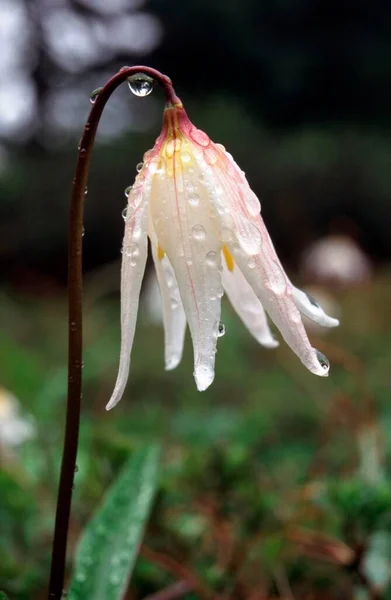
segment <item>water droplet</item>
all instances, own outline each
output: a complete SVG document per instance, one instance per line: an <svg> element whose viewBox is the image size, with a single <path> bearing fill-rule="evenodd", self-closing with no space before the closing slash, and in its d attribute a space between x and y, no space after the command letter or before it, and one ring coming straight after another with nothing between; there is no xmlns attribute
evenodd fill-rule
<svg viewBox="0 0 391 600"><path fill-rule="evenodd" d="M215 325L215 329L217 337L221 337L225 335L226 329L224 324L222 321L218 321Z"/></svg>
<svg viewBox="0 0 391 600"><path fill-rule="evenodd" d="M254 269L256 265L256 263L254 259L255 258L250 258L247 263L248 268L250 269Z"/></svg>
<svg viewBox="0 0 391 600"><path fill-rule="evenodd" d="M132 189L132 186L131 185L127 187L124 192L126 198L128 198L129 194Z"/></svg>
<svg viewBox="0 0 391 600"><path fill-rule="evenodd" d="M79 470L79 468L77 464L76 463L74 471L76 474Z"/></svg>
<svg viewBox="0 0 391 600"><path fill-rule="evenodd" d="M96 100L103 88L101 87L94 89L90 96L90 100L91 104L94 104Z"/></svg>
<svg viewBox="0 0 391 600"><path fill-rule="evenodd" d="M205 260L206 264L211 267L216 267L218 263L218 256L216 252L212 251L211 251L207 253Z"/></svg>
<svg viewBox="0 0 391 600"><path fill-rule="evenodd" d="M139 162L136 166L136 171L139 173L143 167L144 163L143 162Z"/></svg>
<svg viewBox="0 0 391 600"><path fill-rule="evenodd" d="M82 237L84 237L85 233L85 228L83 224L82 229L82 235L81 233Z"/></svg>
<svg viewBox="0 0 391 600"><path fill-rule="evenodd" d="M84 572L78 572L76 576L76 580L81 583L84 583L82 582L86 581L86 576Z"/></svg>
<svg viewBox="0 0 391 600"><path fill-rule="evenodd" d="M186 164L191 162L192 158L190 153L186 151L185 151L181 153L181 157L182 163Z"/></svg>
<svg viewBox="0 0 391 600"><path fill-rule="evenodd" d="M208 146L210 142L210 140L207 134L201 130L200 130L195 127L193 127L190 132L190 135L193 140L197 143L202 146Z"/></svg>
<svg viewBox="0 0 391 600"><path fill-rule="evenodd" d="M88 189L86 185L84 193L86 196L88 193Z"/></svg>
<svg viewBox="0 0 391 600"><path fill-rule="evenodd" d="M224 295L224 290L222 286L220 286L217 291L217 294L219 298L222 298ZM221 272L222 268L222 265L220 265L219 269Z"/></svg>
<svg viewBox="0 0 391 600"><path fill-rule="evenodd" d="M191 206L198 206L200 198L198 194L194 192L192 192L188 194L188 201Z"/></svg>
<svg viewBox="0 0 391 600"><path fill-rule="evenodd" d="M192 237L196 240L201 241L205 239L206 233L205 228L201 225L197 224L192 227Z"/></svg>
<svg viewBox="0 0 391 600"><path fill-rule="evenodd" d="M176 309L178 306L178 302L175 298L171 298L171 307L172 309Z"/></svg>
<svg viewBox="0 0 391 600"><path fill-rule="evenodd" d="M153 78L145 74L141 73L137 73L127 79L128 86L132 93L139 97L144 97L150 94L153 90L154 84L155 82Z"/></svg>
<svg viewBox="0 0 391 600"><path fill-rule="evenodd" d="M322 353L319 350L315 349L317 358L320 364L325 371L328 371L330 367L330 364L328 358Z"/></svg>
<svg viewBox="0 0 391 600"><path fill-rule="evenodd" d="M71 322L70 327L72 331L76 331L77 329L77 327L76 322L72 321L74 322Z"/></svg>
<svg viewBox="0 0 391 600"><path fill-rule="evenodd" d="M87 154L87 150L84 148L83 148L79 150L79 154L80 158L85 158Z"/></svg>
<svg viewBox="0 0 391 600"><path fill-rule="evenodd" d="M122 211L122 217L124 220L125 221L127 220L128 212L128 206L126 206Z"/></svg>

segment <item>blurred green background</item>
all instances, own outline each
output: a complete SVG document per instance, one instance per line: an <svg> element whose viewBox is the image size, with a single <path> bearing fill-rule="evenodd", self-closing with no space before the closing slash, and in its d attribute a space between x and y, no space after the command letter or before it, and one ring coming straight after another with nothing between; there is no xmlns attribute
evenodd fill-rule
<svg viewBox="0 0 391 600"><path fill-rule="evenodd" d="M0 587L13 600L45 599L65 409L67 337L66 274L67 214L78 142L90 106L89 94L124 64L148 64L170 75L192 121L233 154L261 201L263 215L279 254L295 282L305 285L341 319L341 327L326 335L309 328L311 340L333 363L328 381L311 376L283 343L275 352L259 348L223 300L224 337L220 339L215 382L207 392L197 394L192 376L192 349L188 338L181 366L169 374L163 370L163 334L149 265L135 340L130 381L124 399L112 413L104 410L116 376L119 348L119 273L123 226L124 189L134 181L136 165L159 133L163 103L159 89L146 99L135 98L124 84L110 100L97 136L86 199L84 249L85 287L85 343L83 413L69 546L69 566L79 534L130 453L157 439L163 444L159 491L126 599L210 598L248 600L375 600L391 598L390 359L391 250L390 217L391 171L390 108L391 98L391 4L385 1L257 0L164 0L0 0L2 47L0 73Z"/></svg>

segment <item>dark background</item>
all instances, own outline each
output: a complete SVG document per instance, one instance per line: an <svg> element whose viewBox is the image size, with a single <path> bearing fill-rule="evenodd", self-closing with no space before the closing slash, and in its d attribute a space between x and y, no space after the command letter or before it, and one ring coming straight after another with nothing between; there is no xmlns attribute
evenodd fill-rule
<svg viewBox="0 0 391 600"><path fill-rule="evenodd" d="M0 80L2 95L0 116L1 154L1 199L0 262L3 281L35 287L40 275L55 285L65 281L67 208L78 139L89 108L88 94L124 64L146 63L170 75L192 119L214 139L224 144L240 163L261 200L264 215L281 256L294 267L309 241L332 231L351 234L375 261L388 261L391 252L389 199L391 188L390 108L391 102L391 4L385 1L339 2L303 0L206 1L202 0L148 2L119 0L108 3L95 1L2 0L5 57ZM132 97L125 86L111 100L102 123L93 160L86 211L85 266L87 270L118 258L121 241L123 190L134 179L135 165L158 134L162 100L158 92L144 101Z"/></svg>

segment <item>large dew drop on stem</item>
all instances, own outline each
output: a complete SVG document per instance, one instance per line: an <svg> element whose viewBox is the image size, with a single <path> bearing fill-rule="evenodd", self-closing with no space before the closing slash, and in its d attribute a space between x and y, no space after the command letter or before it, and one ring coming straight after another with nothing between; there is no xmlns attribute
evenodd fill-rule
<svg viewBox="0 0 391 600"><path fill-rule="evenodd" d="M148 95L153 91L154 83L155 83L153 78L145 74L141 73L138 73L128 78L127 82L130 90L132 91L132 93L139 97L144 97Z"/></svg>

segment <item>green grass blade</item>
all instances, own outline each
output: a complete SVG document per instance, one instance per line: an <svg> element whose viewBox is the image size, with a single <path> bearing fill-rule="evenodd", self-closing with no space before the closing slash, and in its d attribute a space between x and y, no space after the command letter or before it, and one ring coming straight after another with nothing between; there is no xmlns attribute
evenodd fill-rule
<svg viewBox="0 0 391 600"><path fill-rule="evenodd" d="M70 588L70 600L119 600L123 598L133 569L145 524L148 518L157 482L159 452L155 446L142 449L129 459L118 478L110 488L103 502L83 533L76 555L75 566Z"/></svg>

